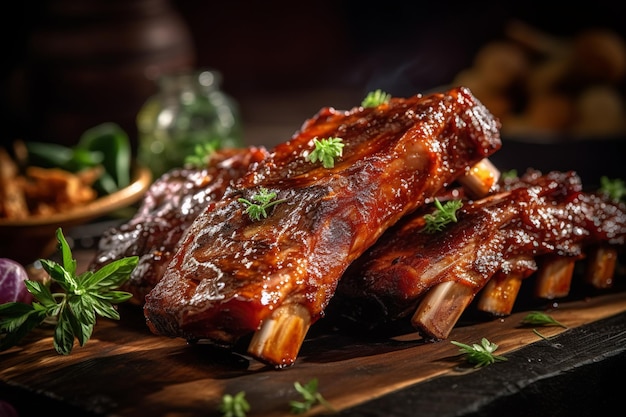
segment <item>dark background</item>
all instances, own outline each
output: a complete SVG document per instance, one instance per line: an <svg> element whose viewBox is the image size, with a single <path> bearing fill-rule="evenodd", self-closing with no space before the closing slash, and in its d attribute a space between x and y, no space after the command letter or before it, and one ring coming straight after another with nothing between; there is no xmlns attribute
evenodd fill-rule
<svg viewBox="0 0 626 417"><path fill-rule="evenodd" d="M104 121L117 121L135 138L134 116L147 97L156 90L150 76L186 66L217 69L223 76L222 89L241 103L244 124L258 124L270 119L275 125L282 120L294 129L323 105L338 106L346 104L376 88L381 88L394 95L407 96L449 83L458 71L469 66L478 48L489 40L501 38L506 24L516 18L555 36L570 36L585 28L602 26L624 33L623 19L617 2L597 1L557 7L543 2L460 2L438 1L424 2L392 0L371 3L353 0L277 1L249 2L238 0L221 1L189 0L28 0L5 5L1 20L3 58L0 76L0 122L3 127L2 140L5 144L17 139L72 143L87 128Z"/></svg>

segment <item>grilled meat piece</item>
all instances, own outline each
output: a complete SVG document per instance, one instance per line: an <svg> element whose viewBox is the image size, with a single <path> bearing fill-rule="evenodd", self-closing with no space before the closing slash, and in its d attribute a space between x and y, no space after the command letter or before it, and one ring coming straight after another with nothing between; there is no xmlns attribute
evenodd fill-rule
<svg viewBox="0 0 626 417"><path fill-rule="evenodd" d="M206 339L229 346L246 334L254 333L248 352L259 360L279 368L293 364L310 325L321 317L335 290L337 282L349 264L366 250L387 228L480 162L500 148L499 124L468 89L458 88L447 92L404 99L396 98L375 108L357 107L346 112L324 107L286 142L277 146L268 157L193 222L161 280L146 297L144 310L148 325L154 333L193 340ZM314 148L314 139L343 138L343 154L335 160L333 168L324 168L320 162L311 162L306 158ZM252 201L262 187L274 193L281 203L269 208L267 217L255 222L246 212L240 198Z"/></svg>
<svg viewBox="0 0 626 417"><path fill-rule="evenodd" d="M554 256L574 261L584 257L584 249L600 244L624 245L626 238L626 208L597 195L583 192L580 178L573 172L552 172L544 175L534 170L529 170L523 177L502 187L500 191L477 201L466 200L456 214L458 222L449 224L443 231L430 234L423 231L426 222L424 215L432 213L432 208L425 208L406 217L382 236L377 243L351 265L340 282L329 312L337 315L350 322L375 327L386 321L394 320L413 314L412 322L422 334L437 339L445 338L464 309L489 280L513 276L520 280L536 272L541 261Z"/></svg>
<svg viewBox="0 0 626 417"><path fill-rule="evenodd" d="M267 152L264 148L251 147L246 149L224 149L213 153L207 168L182 168L174 169L158 178L149 188L136 214L126 223L105 232L99 242L96 254L88 268L92 270L96 270L113 261L128 256L139 256L139 263L122 289L133 294L132 302L142 306L145 296L162 277L165 267L173 255L183 234L198 214L204 211L208 206L221 198L230 183L242 177L252 165L267 157Z"/></svg>

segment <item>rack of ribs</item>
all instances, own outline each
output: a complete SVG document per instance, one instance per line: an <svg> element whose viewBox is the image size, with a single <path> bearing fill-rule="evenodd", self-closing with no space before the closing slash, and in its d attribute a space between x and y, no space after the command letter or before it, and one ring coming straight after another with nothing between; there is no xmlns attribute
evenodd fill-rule
<svg viewBox="0 0 626 417"><path fill-rule="evenodd" d="M139 261L128 281L120 288L133 294L132 303L143 306L145 296L161 278L167 264L171 259L183 234L198 214L205 210L211 203L221 199L228 185L242 177L250 167L267 156L267 151L259 146L242 149L223 149L212 154L206 167L200 168L189 167L173 169L156 180L147 191L136 214L126 223L106 231L99 241L97 251L88 268L94 271L113 261L128 256L139 256Z"/></svg>
<svg viewBox="0 0 626 417"><path fill-rule="evenodd" d="M320 318L334 294L338 281L350 263L361 255L393 224L455 181L466 184L476 194L494 185L499 175L492 172L472 186L471 178L477 168L482 173L488 157L500 148L499 123L467 88L455 88L444 93L393 99L376 107L358 107L345 111L323 108L286 142L276 146L270 154L193 221L181 241L162 278L145 298L144 311L149 328L156 334L183 338L189 341L208 340L228 347L246 335L252 335L248 353L262 362L279 369L293 365L310 326ZM343 152L329 169L306 158L314 148L314 141L332 137L343 139ZM265 218L254 220L246 213L242 198L251 201L263 189L273 192L281 203L272 206Z"/></svg>
<svg viewBox="0 0 626 417"><path fill-rule="evenodd" d="M343 321L376 328L383 323L410 316L412 325L425 337L431 339L445 339L476 294L484 288L477 309L499 316L510 314L522 280L536 272L536 296L546 298L562 297L568 294L574 262L583 258L586 251L613 254L626 243L626 207L601 195L583 192L580 178L573 172L552 172L545 175L530 168L520 179L501 181L497 191L486 197L474 201L466 200L456 214L457 222L436 233L425 233L426 216L432 212L432 207L425 207L406 217L388 231L360 258L349 267L340 282L329 310ZM604 277L613 276L612 267L604 262Z"/></svg>

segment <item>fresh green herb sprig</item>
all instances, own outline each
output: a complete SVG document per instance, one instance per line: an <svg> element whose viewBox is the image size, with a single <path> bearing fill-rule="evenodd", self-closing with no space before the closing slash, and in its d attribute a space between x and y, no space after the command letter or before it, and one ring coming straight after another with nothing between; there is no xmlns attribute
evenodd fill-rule
<svg viewBox="0 0 626 417"><path fill-rule="evenodd" d="M435 233L442 230L450 223L457 222L456 212L463 206L463 202L460 200L448 200L443 206L438 199L435 199L434 204L436 209L433 213L424 215L424 218L426 222L423 231L426 233Z"/></svg>
<svg viewBox="0 0 626 417"><path fill-rule="evenodd" d="M599 191L604 194L609 198L614 201L618 201L622 200L626 198L626 183L621 179L611 179L603 175L600 180L601 182L600 189Z"/></svg>
<svg viewBox="0 0 626 417"><path fill-rule="evenodd" d="M185 157L184 165L189 165L196 168L203 168L208 166L211 156L220 148L220 144L218 140L213 140L201 144L197 144L194 148L194 153Z"/></svg>
<svg viewBox="0 0 626 417"><path fill-rule="evenodd" d="M219 411L223 413L221 417L245 417L247 412L250 411L250 405L245 397L245 391L241 391L234 395L226 394L222 397L222 401L219 407Z"/></svg>
<svg viewBox="0 0 626 417"><path fill-rule="evenodd" d="M386 93L379 89L368 93L361 103L361 106L366 108L369 107L376 107L382 104L388 103L391 98L390 94Z"/></svg>
<svg viewBox="0 0 626 417"><path fill-rule="evenodd" d="M59 243L63 265L47 259L40 259L43 268L50 276L51 280L48 285L35 281L28 280L24 281L29 292L33 294L35 301L30 304L13 302L0 305L0 350L5 350L15 345L34 328L46 322L56 323L53 338L54 349L60 354L70 355L76 338L82 347L90 338L96 322L96 316L119 320L120 316L114 305L131 299L132 294L116 289L126 281L139 261L136 256L119 259L94 272L88 271L76 275L77 265L60 227L55 232ZM63 292L52 292L50 287L54 282Z"/></svg>
<svg viewBox="0 0 626 417"><path fill-rule="evenodd" d="M498 345L489 341L488 339L482 337L481 343L477 344L469 345L454 341L450 342L460 348L460 352L465 356L466 360L476 368L490 365L498 361L506 361L507 358L494 354L498 347Z"/></svg>
<svg viewBox="0 0 626 417"><path fill-rule="evenodd" d="M335 411L331 404L327 402L323 396L318 392L318 380L315 378L303 385L299 382L295 382L294 385L295 389L302 395L303 399L302 401L290 401L291 411L292 414L301 414L307 412L317 403L324 405L328 410Z"/></svg>
<svg viewBox="0 0 626 417"><path fill-rule="evenodd" d="M267 188L261 187L258 193L253 195L251 198L253 201L244 198L240 198L237 200L247 206L245 211L251 219L257 221L268 216L267 210L275 205L286 201L286 199L275 200L278 195L274 192L270 192Z"/></svg>
<svg viewBox="0 0 626 417"><path fill-rule="evenodd" d="M546 313L537 311L532 311L527 314L522 320L522 324L527 325L550 326L556 326L561 327L567 329L567 326L560 322L555 319Z"/></svg>
<svg viewBox="0 0 626 417"><path fill-rule="evenodd" d="M310 162L314 163L318 161L322 162L324 168L333 168L335 163L335 158L342 156L344 144L343 143L343 138L332 137L319 140L315 137L314 142L315 148L307 157Z"/></svg>

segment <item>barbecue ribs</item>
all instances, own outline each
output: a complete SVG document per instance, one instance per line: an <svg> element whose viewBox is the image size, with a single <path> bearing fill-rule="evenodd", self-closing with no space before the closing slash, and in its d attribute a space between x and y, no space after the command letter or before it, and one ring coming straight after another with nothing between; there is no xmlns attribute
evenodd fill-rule
<svg viewBox="0 0 626 417"><path fill-rule="evenodd" d="M424 232L425 216L433 210L426 207L406 217L382 236L377 243L351 265L340 282L330 312L336 311L345 320L376 327L382 323L411 315L413 325L425 336L436 339L444 339L477 293L489 282L492 287L480 303L480 308L495 315L506 315L510 312L522 279L546 269L546 265L558 265L568 275L555 281L562 289L557 294L542 288L536 295L548 298L567 295L572 270L563 268L584 257L584 250L602 246L623 246L626 240L626 208L599 195L583 192L580 178L573 172L552 172L545 175L529 169L524 176L501 187L499 191L477 201L467 200L456 214L458 220L439 232L429 233Z"/></svg>
<svg viewBox="0 0 626 417"><path fill-rule="evenodd" d="M146 295L162 277L165 267L172 257L183 234L198 214L205 210L209 205L222 197L228 185L243 176L251 166L267 157L267 151L262 148L252 147L245 149L226 149L217 151L212 156L206 168L182 168L174 169L160 177L150 186L136 214L125 224L108 230L101 236L96 254L89 266L89 270L96 270L113 261L128 256L139 256L139 263L122 289L133 294L132 302L142 306Z"/></svg>
<svg viewBox="0 0 626 417"><path fill-rule="evenodd" d="M181 241L162 278L145 298L144 311L148 325L154 333L193 341L207 339L219 344L231 345L245 335L254 334L247 352L260 360L279 369L293 364L310 325L322 316L345 269L375 242L385 230L456 180L463 182L471 169L500 148L499 123L466 88L456 88L447 92L401 99L397 98L373 108L356 107L348 112L324 107L286 142L281 144L194 220ZM329 169L306 158L314 148L314 139L331 138L343 139L343 153ZM246 213L242 198L252 201L263 188L272 192L281 203L269 208L266 219L254 220Z"/></svg>

